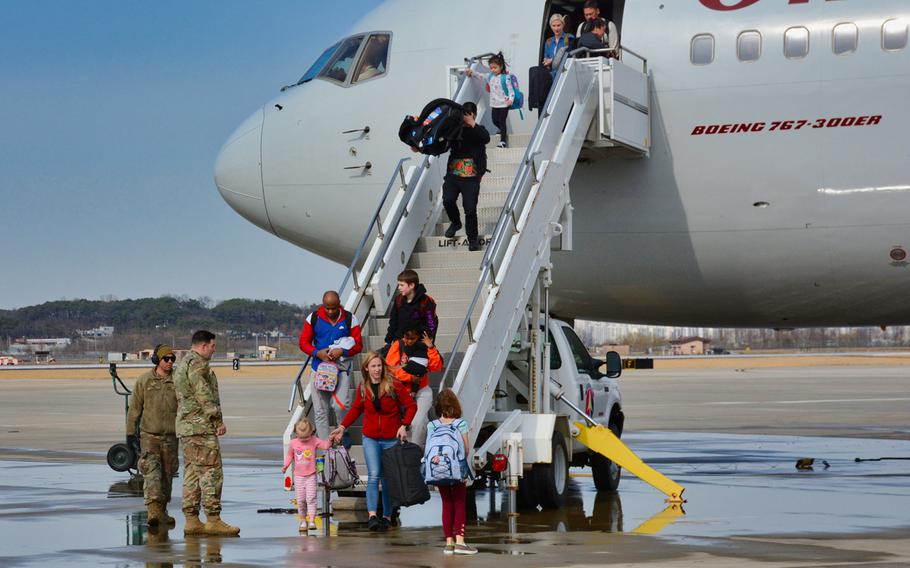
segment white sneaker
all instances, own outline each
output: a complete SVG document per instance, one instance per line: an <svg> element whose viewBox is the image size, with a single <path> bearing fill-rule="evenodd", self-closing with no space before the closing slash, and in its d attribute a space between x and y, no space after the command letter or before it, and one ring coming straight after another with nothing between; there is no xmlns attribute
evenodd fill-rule
<svg viewBox="0 0 910 568"><path fill-rule="evenodd" d="M507 142L501 141L498 145L497 147L500 148L507 148L508 146Z"/></svg>
<svg viewBox="0 0 910 568"><path fill-rule="evenodd" d="M317 526L315 522L316 521L310 521L308 525L308 530L314 531L317 530Z"/></svg>
<svg viewBox="0 0 910 568"><path fill-rule="evenodd" d="M307 532L307 523L308 522L304 521L300 523L299 528L299 532L303 533L306 532Z"/></svg>

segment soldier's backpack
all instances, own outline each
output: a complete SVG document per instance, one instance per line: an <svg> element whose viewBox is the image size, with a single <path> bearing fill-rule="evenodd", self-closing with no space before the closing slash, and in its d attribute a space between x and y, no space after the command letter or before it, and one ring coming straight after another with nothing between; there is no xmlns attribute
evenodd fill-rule
<svg viewBox="0 0 910 568"><path fill-rule="evenodd" d="M421 474L421 462L423 453L418 445L408 442L403 442L382 451L383 483L383 491L388 491L392 507L406 507L424 503L430 499L430 494ZM383 514L388 514L384 510Z"/></svg>
<svg viewBox="0 0 910 568"><path fill-rule="evenodd" d="M357 471L355 462L352 460L347 450L343 447L327 449L324 455L324 466L322 472L319 473L318 484L333 490L347 489L355 485L360 481Z"/></svg>
<svg viewBox="0 0 910 568"><path fill-rule="evenodd" d="M424 154L437 156L449 151L453 142L460 139L464 124L465 108L449 99L440 98L432 101L426 105L418 117L406 116L399 129L399 137L402 142Z"/></svg>
<svg viewBox="0 0 910 568"><path fill-rule="evenodd" d="M464 421L459 419L449 424L443 424L439 419L432 422L434 429L426 441L423 465L424 483L436 485L454 485L462 482L469 476L469 470L467 466L463 438L458 426Z"/></svg>

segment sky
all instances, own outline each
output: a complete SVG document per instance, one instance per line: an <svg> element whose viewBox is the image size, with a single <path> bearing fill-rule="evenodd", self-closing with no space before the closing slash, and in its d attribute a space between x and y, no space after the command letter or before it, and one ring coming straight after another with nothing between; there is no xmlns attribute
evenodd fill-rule
<svg viewBox="0 0 910 568"><path fill-rule="evenodd" d="M277 299L302 304L317 302L325 289L337 287L346 269L281 240L244 220L222 200L213 182L213 165L221 145L246 116L277 94L279 87L297 80L321 52L380 0L317 2L309 0L155 0L12 0L4 2L0 28L0 126L0 310L65 298L139 298L173 294L222 300L236 297Z"/></svg>

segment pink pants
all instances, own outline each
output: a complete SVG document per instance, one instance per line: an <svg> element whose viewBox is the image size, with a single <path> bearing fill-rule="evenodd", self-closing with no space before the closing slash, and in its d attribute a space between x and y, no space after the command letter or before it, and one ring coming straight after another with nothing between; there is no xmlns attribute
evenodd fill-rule
<svg viewBox="0 0 910 568"><path fill-rule="evenodd" d="M299 516L306 517L308 521L314 521L317 509L317 478L316 473L301 477L295 475L294 482Z"/></svg>

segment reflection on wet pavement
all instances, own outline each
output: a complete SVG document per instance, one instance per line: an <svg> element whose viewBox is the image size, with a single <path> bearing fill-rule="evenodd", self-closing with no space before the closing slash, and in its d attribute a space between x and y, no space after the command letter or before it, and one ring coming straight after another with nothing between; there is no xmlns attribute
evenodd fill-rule
<svg viewBox="0 0 910 568"><path fill-rule="evenodd" d="M873 533L907 526L910 494L907 490L910 466L907 461L855 462L856 457L910 456L910 441L697 434L631 433L623 438L651 465L686 487L686 512L666 507L661 495L639 480L624 475L618 494L597 494L586 469L573 469L573 485L565 506L555 511L525 511L510 524L506 493L487 489L469 493L467 535L484 553L541 556L558 544L568 550L602 538L618 546L620 534L658 535L675 543L705 542L735 536ZM179 506L180 483L176 483L171 513L179 518L175 530L148 533L139 486L101 464L0 461L0 565L116 563L120 566L190 564L225 562L283 564L303 551L362 550L361 563L377 546L404 556L415 566L428 549L434 551L440 545L440 503L436 493L427 505L401 510L402 528L380 536L366 532L358 516L340 511L322 536L298 536L295 515L255 513L260 508L289 508L292 495L283 491L277 464L246 460L226 463L224 518L242 527L242 539L183 538ZM831 468L800 472L793 465L802 456L828 461ZM589 535L581 541L571 535Z"/></svg>

